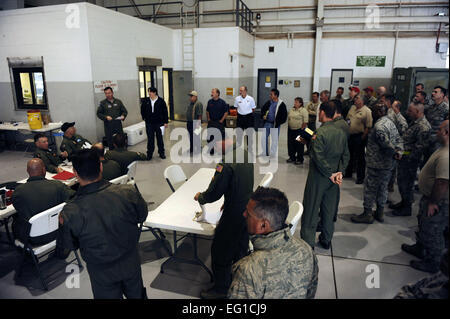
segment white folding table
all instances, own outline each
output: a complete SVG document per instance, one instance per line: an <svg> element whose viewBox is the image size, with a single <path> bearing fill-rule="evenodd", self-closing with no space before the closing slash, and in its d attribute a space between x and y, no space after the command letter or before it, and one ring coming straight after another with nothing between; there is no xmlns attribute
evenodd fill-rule
<svg viewBox="0 0 450 319"><path fill-rule="evenodd" d="M165 229L174 231L174 250L172 255L161 266L161 272L163 272L164 265L173 259L179 260L183 262L200 265L210 276L212 282L213 278L212 273L202 261L198 258L197 247L197 235L201 235L210 236L214 235L216 225L194 221L195 213L201 211L199 204L194 198L195 194L206 190L214 174L215 169L207 168L201 168L171 195L157 208L149 213L144 225L148 227L155 228ZM184 232L188 234L192 234L194 246L194 255L193 259L182 258L176 255L177 251L177 240L176 235L176 231ZM205 205L206 211L219 212L224 200L223 197L214 203Z"/></svg>
<svg viewBox="0 0 450 319"><path fill-rule="evenodd" d="M0 124L0 130L10 131L27 130L28 130L35 133L40 133L51 132L51 131L55 130L60 129L63 123L61 122L54 122L50 123L47 125L43 125L42 128L38 129L31 129L28 123L21 122L17 122L15 125L12 123L4 123ZM50 133L50 138L49 140L51 145L56 144L54 136Z"/></svg>

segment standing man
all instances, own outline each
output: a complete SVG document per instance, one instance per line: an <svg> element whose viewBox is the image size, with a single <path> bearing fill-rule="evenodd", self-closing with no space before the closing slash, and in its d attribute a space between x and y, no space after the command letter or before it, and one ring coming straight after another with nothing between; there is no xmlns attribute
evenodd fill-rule
<svg viewBox="0 0 450 319"><path fill-rule="evenodd" d="M312 95L312 101L308 102L306 106L306 111L307 109L309 115L308 120L308 128L315 132L316 128L317 111L320 104L319 97L319 93L317 92L313 92ZM309 155L310 143L307 144L307 148L306 155Z"/></svg>
<svg viewBox="0 0 450 319"><path fill-rule="evenodd" d="M366 156L367 173L364 185L364 211L361 215L351 217L352 222L369 224L373 223L374 218L380 222L384 222L384 206L386 203L388 195L388 185L392 171L394 161L401 158L403 151L403 143L395 125L387 115L387 107L383 104L377 104L373 106L373 119L375 123L373 128L369 133ZM374 217L372 210L374 202L376 202L376 211Z"/></svg>
<svg viewBox="0 0 450 319"><path fill-rule="evenodd" d="M382 86L380 86L376 91L377 98L377 102L375 103L384 102L384 99L387 91L386 87Z"/></svg>
<svg viewBox="0 0 450 319"><path fill-rule="evenodd" d="M342 87L338 87L336 91L336 96L331 99L335 100L339 100L342 103L344 100L343 96L344 92L344 88Z"/></svg>
<svg viewBox="0 0 450 319"><path fill-rule="evenodd" d="M63 183L59 181L45 179L46 169L43 161L37 157L28 161L27 166L27 172L29 176L27 182L23 184L19 184L15 190L12 197L12 203L17 212L13 217L13 222L12 226L14 237L20 239L23 243L28 237L30 229L29 219L35 215L64 202L74 195L75 192ZM30 245L44 245L56 239L56 231L48 234L30 238Z"/></svg>
<svg viewBox="0 0 450 319"><path fill-rule="evenodd" d="M347 144L347 139L344 131L336 127L332 122L335 112L335 106L331 103L321 103L319 114L319 119L323 124L316 132L312 139L310 156L311 160L303 198L304 211L301 221L301 238L307 242L311 247L314 247L316 230L319 219L319 209L321 214L323 230L319 237L319 243L324 249L329 249L334 230L334 224L333 219L336 211L338 186L342 183L342 173L347 165L349 156Z"/></svg>
<svg viewBox="0 0 450 319"><path fill-rule="evenodd" d="M371 110L375 104L377 100L373 95L374 90L373 87L369 86L363 90L365 92L364 99L364 104L370 108Z"/></svg>
<svg viewBox="0 0 450 319"><path fill-rule="evenodd" d="M166 102L158 96L157 88L151 87L148 89L149 97L142 100L141 107L141 115L146 124L147 142L147 160L151 160L152 158L155 146L154 144L155 134L156 136L158 148L158 152L161 159L166 159L163 138L163 133L161 127L168 128L168 112Z"/></svg>
<svg viewBox="0 0 450 319"><path fill-rule="evenodd" d="M121 100L114 98L113 88L109 87L104 88L104 92L106 99L101 101L97 110L97 117L103 121L104 121L104 129L107 141L108 146L111 151L114 148L112 140L113 135L117 133L123 133L122 123L125 119L128 113L126 109Z"/></svg>
<svg viewBox="0 0 450 319"><path fill-rule="evenodd" d="M449 121L445 120L441 125L437 133L437 140L442 146L433 153L419 174L419 189L422 196L419 206L419 216L418 214L419 228L416 244L412 245L403 244L401 249L423 260L420 261L414 260L410 262L412 267L419 270L434 273L439 270L439 265L445 246L444 230L449 227L449 193L448 189L449 177ZM446 263L448 264L448 254Z"/></svg>
<svg viewBox="0 0 450 319"><path fill-rule="evenodd" d="M350 109L354 104L354 99L359 93L360 95L360 90L358 87L352 86L350 87L349 88L349 98L345 100L344 101L342 107L342 115L344 119L346 119L349 111Z"/></svg>
<svg viewBox="0 0 450 319"><path fill-rule="evenodd" d="M207 190L201 193L197 193L193 198L201 204L211 203L216 201L224 195L223 213L216 228L211 249L211 257L212 269L215 279L214 285L210 290L201 292L201 297L205 299L210 299L225 298L231 283L231 270L232 264L247 255L249 239L245 220L243 215L247 204L253 191L254 175L254 165L249 160L247 151L243 150L244 154L244 163L238 163L236 153L233 154L233 163L227 163L224 161L216 166L216 172ZM233 149L233 139L226 139L220 143L215 145L222 147L222 153L224 157L227 152L235 152L239 149Z"/></svg>
<svg viewBox="0 0 450 319"><path fill-rule="evenodd" d="M247 94L247 86L240 86L239 91L240 95L236 97L234 107L237 108L237 127L242 129L245 133L246 128L254 128L254 115L253 113L256 107L255 102L253 98ZM238 136L237 137L237 142L238 146L241 145L243 136ZM238 135L241 133L238 130Z"/></svg>
<svg viewBox="0 0 450 319"><path fill-rule="evenodd" d="M425 151L424 156L424 163L426 162L433 152L439 148L439 144L436 133L439 129L441 123L446 119L449 114L449 107L448 103L444 101L445 96L447 90L440 86L436 86L432 92L432 99L434 104L430 106L426 109L424 113L426 118L431 126L431 131L430 142Z"/></svg>
<svg viewBox="0 0 450 319"><path fill-rule="evenodd" d="M402 199L399 203L389 206L396 210L392 213L396 216L411 216L411 207L414 200L414 182L416 178L417 172L424 150L429 142L431 127L424 115L424 106L415 102L411 102L408 109L407 114L412 121L410 126L404 134L403 136L404 146L404 153L399 163L397 179L399 190Z"/></svg>
<svg viewBox="0 0 450 319"><path fill-rule="evenodd" d="M198 146L201 146L201 140L200 135L196 136L196 140L194 142L194 130L201 126L202 117L203 111L203 107L202 103L198 99L198 94L196 91L192 91L188 94L190 102L187 108L186 114L187 124L187 129L189 133L190 141L190 154L198 154L199 152Z"/></svg>
<svg viewBox="0 0 450 319"><path fill-rule="evenodd" d="M49 148L48 142L48 138L42 133L37 133L34 137L36 148L35 152L33 156L35 158L40 158L43 162L47 171L51 173L59 173L64 170L58 166L62 163L64 158L68 157L67 151L62 152L59 156Z"/></svg>
<svg viewBox="0 0 450 319"><path fill-rule="evenodd" d="M285 223L289 210L288 201L284 193L274 188L264 188L260 187L253 193L244 213L247 224L247 229L253 244L254 250L251 254L243 258L233 265L233 280L228 293L228 298L233 299L310 299L314 298L317 288L318 276L318 263L317 258L309 245L300 238L292 236L289 228Z"/></svg>
<svg viewBox="0 0 450 319"><path fill-rule="evenodd" d="M211 99L208 101L206 110L208 123L207 128L215 128L219 130L221 134L221 140L225 139L225 128L224 124L225 120L228 115L228 106L224 100L220 98L220 90L217 88L213 88L211 92ZM207 142L210 143L214 141L214 136L210 130L208 133L208 138ZM214 145L212 145L210 150L210 154L213 155L214 153ZM214 144L218 142L217 140Z"/></svg>
<svg viewBox="0 0 450 319"><path fill-rule="evenodd" d="M266 131L266 156L275 156L277 151L278 143L278 139L280 131L281 125L285 123L287 119L287 111L285 103L279 98L279 90L273 88L270 93L270 99L262 106L261 113L262 117L264 121L264 127ZM277 128L276 136L271 136L270 154L269 151L269 136L271 134L270 129L272 128Z"/></svg>
<svg viewBox="0 0 450 319"><path fill-rule="evenodd" d="M350 153L350 161L345 173L345 178L351 178L353 173L353 167L356 166L357 177L356 184L363 184L365 175L365 149L367 142L367 137L373 121L371 110L365 105L361 96L357 95L354 99L354 104L348 112L347 118L350 122L350 126L349 131L350 135L348 145Z"/></svg>
<svg viewBox="0 0 450 319"><path fill-rule="evenodd" d="M131 185L114 185L102 179L102 166L95 150L82 150L72 159L74 172L78 179L80 186L74 198L63 209L59 216L60 230L58 234L58 241L61 247L68 249L80 249L82 257L86 264L89 275L93 293L95 299L122 299L124 294L127 299L137 299L146 298L146 294L142 279L138 244L140 233L138 224L144 222L148 214L147 204L135 187Z"/></svg>
<svg viewBox="0 0 450 319"><path fill-rule="evenodd" d="M76 134L75 122L65 122L61 127L61 129L64 133L63 139L60 148L61 152L67 151L68 156L68 160L71 161L72 156L78 151L84 148L85 143L92 144L91 142L80 135Z"/></svg>

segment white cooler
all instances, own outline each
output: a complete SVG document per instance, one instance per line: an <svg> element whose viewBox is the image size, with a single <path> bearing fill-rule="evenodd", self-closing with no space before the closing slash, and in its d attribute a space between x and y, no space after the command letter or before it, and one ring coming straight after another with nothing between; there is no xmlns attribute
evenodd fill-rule
<svg viewBox="0 0 450 319"><path fill-rule="evenodd" d="M142 122L123 128L123 131L127 134L128 140L128 145L134 145L139 143L147 139L147 137L145 127L145 123L143 120Z"/></svg>

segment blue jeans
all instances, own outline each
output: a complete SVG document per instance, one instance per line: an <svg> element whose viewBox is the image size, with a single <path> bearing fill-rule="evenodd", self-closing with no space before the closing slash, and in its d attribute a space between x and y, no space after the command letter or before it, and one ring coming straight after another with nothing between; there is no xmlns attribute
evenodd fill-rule
<svg viewBox="0 0 450 319"><path fill-rule="evenodd" d="M264 127L266 130L266 155L269 156L273 156L276 154L278 145L278 139L280 131L280 127L277 128L277 133L275 137L273 133L271 137L270 154L269 153L269 141L270 129L275 127L273 123L266 122L265 124L264 122Z"/></svg>

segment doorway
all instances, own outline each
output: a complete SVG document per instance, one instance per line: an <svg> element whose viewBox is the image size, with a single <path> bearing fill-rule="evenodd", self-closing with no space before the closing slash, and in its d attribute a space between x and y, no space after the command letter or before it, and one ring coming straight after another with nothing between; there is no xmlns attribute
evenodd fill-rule
<svg viewBox="0 0 450 319"><path fill-rule="evenodd" d="M277 69L258 69L258 79L257 102L257 108L261 108L264 103L269 99L271 89L277 88Z"/></svg>
<svg viewBox="0 0 450 319"><path fill-rule="evenodd" d="M168 112L169 118L170 120L174 120L174 113L173 92L173 76L172 78L173 69L171 68L163 68L163 96L167 106L168 106Z"/></svg>
<svg viewBox="0 0 450 319"><path fill-rule="evenodd" d="M348 88L352 85L353 81L353 69L332 69L331 73L330 92L331 96L335 96L335 93L338 87L342 87L344 88L344 92L346 92L345 96L349 95L348 94Z"/></svg>

